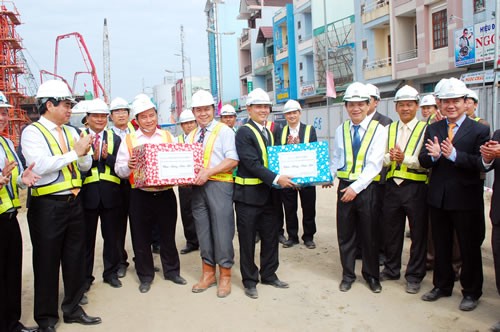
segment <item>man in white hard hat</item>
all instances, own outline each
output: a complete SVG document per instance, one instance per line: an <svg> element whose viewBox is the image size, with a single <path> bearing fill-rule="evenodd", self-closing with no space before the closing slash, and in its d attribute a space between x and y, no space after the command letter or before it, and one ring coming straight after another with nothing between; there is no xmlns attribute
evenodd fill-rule
<svg viewBox="0 0 500 332"><path fill-rule="evenodd" d="M423 145L423 139L426 123L418 120L416 116L419 106L419 92L411 86L405 85L397 91L394 101L400 120L389 125L388 130L389 131L387 149L384 158L384 165L389 167L387 178L383 212L384 250L386 257L383 270L380 274L380 281L400 279L401 261L404 239L404 231L407 217L409 222L411 242L410 255L405 274L406 283L406 292L412 294L418 293L420 289L420 284L426 273L426 250L428 217L427 200L427 170L421 167L418 160L419 153Z"/></svg>
<svg viewBox="0 0 500 332"><path fill-rule="evenodd" d="M95 248L98 221L100 218L101 233L104 241L103 252L103 260L104 270L102 276L104 282L115 288L120 288L122 284L117 275L120 261L120 256L116 226L116 222L119 218L123 209L120 193L120 179L115 173L114 168L117 154L121 141L120 137L111 130L106 130L109 113L108 107L102 99L94 99L89 105L87 112L87 120L89 128L84 131L83 135L90 135L94 137L90 153L92 154L92 167L85 175L81 194L85 214L86 228L86 274L87 288L90 289L91 285L95 279L93 275Z"/></svg>
<svg viewBox="0 0 500 332"><path fill-rule="evenodd" d="M121 278L125 277L127 269L129 265L127 252L125 248L125 242L129 215L130 185L128 178L122 178L120 182L120 194L122 201L122 207L120 214L115 223L116 225L115 230L117 234L117 238L120 255L120 263L117 272L117 276ZM115 134L119 136L122 142L124 142L126 135L135 132L135 129L129 120L130 118L130 105L126 100L120 97L116 97L111 101L110 108L110 115L109 117L113 124L111 128Z"/></svg>
<svg viewBox="0 0 500 332"><path fill-rule="evenodd" d="M199 249L199 242L197 237L195 224L193 216L191 204L192 204L192 186L178 186L180 209L184 234L186 241L185 247L180 250L180 254L186 254ZM177 142L186 144L189 133L196 129L197 125L195 117L191 110L186 110L182 111L179 117L179 121L183 132L177 138Z"/></svg>
<svg viewBox="0 0 500 332"><path fill-rule="evenodd" d="M135 268L140 282L139 291L144 294L149 291L155 276L155 270L152 253L150 247L152 240L152 228L155 223L159 223L160 245L160 257L164 278L182 286L187 283L180 275L180 262L175 240L175 234L177 214L177 204L175 195L171 187L165 187L148 190L134 187L133 171L137 166L137 157L133 152L134 147L145 144L152 144L171 143L175 140L169 132L157 128L158 118L155 106L147 96L136 97L132 105L134 116L140 128L134 132L127 135L124 143L120 145L115 165L115 173L122 178L128 177L131 185L129 214L130 220L132 242L134 253Z"/></svg>
<svg viewBox="0 0 500 332"><path fill-rule="evenodd" d="M10 139L0 136L0 163L2 169L0 173L0 269L0 293L2 297L0 304L0 331L34 332L39 329L26 327L21 323L22 267L23 246L21 233L17 218L17 210L21 206L19 198L19 189L34 185L40 177L32 172L33 164L24 171L21 161L15 152L14 145ZM9 115L8 108L12 107L8 102L4 94L0 91L0 132L2 132L9 123Z"/></svg>
<svg viewBox="0 0 500 332"><path fill-rule="evenodd" d="M420 103L419 105L421 109L422 121L426 122L428 124L432 123L435 118L437 110L437 104L435 96L431 94L429 94L421 98Z"/></svg>
<svg viewBox="0 0 500 332"><path fill-rule="evenodd" d="M192 97L192 110L198 125L198 129L192 131L188 139L189 143L202 143L204 152L203 167L196 178L193 188L192 207L200 249L202 261L202 275L198 283L191 288L194 293L201 293L216 283L215 271L218 264L220 271L217 292L217 297L227 297L231 291L231 270L234 263L234 254L233 241L235 229L233 203L232 197L234 181L232 171L238 164L238 157L234 142L235 136L234 131L224 124L214 120L215 112L215 103L212 95L208 91L198 90Z"/></svg>
<svg viewBox="0 0 500 332"><path fill-rule="evenodd" d="M71 107L74 102L68 87L63 81L49 80L40 85L36 97L41 118L25 128L21 138L22 151L28 165L35 163L33 171L41 177L31 189L31 198L27 216L33 249L34 291L34 317L41 331L54 331L58 321L59 279L60 267L62 271L65 292L61 307L65 322L89 325L102 323L100 318L88 316L80 306L79 302L85 292L85 223L83 207L79 193L82 184L81 173L90 170L93 158L88 154L94 136L90 135L80 138L75 129L65 125L71 116Z"/></svg>
<svg viewBox="0 0 500 332"><path fill-rule="evenodd" d="M489 127L490 127L490 124L484 119L483 119L476 115L477 107L478 109L479 98L477 94L474 90L468 89L468 93L466 99L465 105L466 109L466 115L473 120Z"/></svg>
<svg viewBox="0 0 500 332"><path fill-rule="evenodd" d="M387 129L376 120L370 120L367 115L370 102L370 96L368 88L362 83L354 82L346 89L344 97L345 106L350 119L343 123L336 129L334 146L331 170L332 175L339 178L337 209L337 229L340 255L343 271L339 289L344 292L348 291L356 278L355 269L356 242L358 238L362 251L362 274L372 292L379 293L382 289L379 280L378 241L379 226L375 217L374 197L376 189L375 179L380 177L387 140Z"/></svg>
<svg viewBox="0 0 500 332"><path fill-rule="evenodd" d="M289 248L299 243L298 233L299 227L297 214L298 202L298 195L300 195L303 219L302 220L303 234L302 238L305 246L309 249L317 248L313 238L316 231L315 215L316 217L316 189L314 185L297 189L291 188L287 188L280 190L281 198L285 211L286 226L288 238L283 245L284 248ZM296 144L317 142L317 136L314 126L304 124L300 121L302 108L300 104L295 100L289 100L284 104L283 113L287 123L284 127L275 133L275 139L276 145Z"/></svg>
<svg viewBox="0 0 500 332"><path fill-rule="evenodd" d="M236 135L236 147L240 160L235 181L234 197L237 220L238 235L240 246L240 268L246 295L254 299L259 298L256 286L259 282L279 288L289 288L288 283L281 281L276 274L279 264L278 247L279 221L277 217L276 205L273 200L277 197L273 192L272 186L277 185L282 188L292 188L294 184L289 176L276 174L268 169L268 163L266 146L273 146L274 140L271 131L265 127L272 103L267 93L258 87L248 94L246 102L247 109L250 118L244 126L240 127ZM260 262L260 271L255 263L255 238L257 230L260 234L261 239Z"/></svg>
<svg viewBox="0 0 500 332"><path fill-rule="evenodd" d="M236 125L236 119L237 117L235 108L231 105L227 104L222 106L220 114L220 121L228 126L236 132L235 123Z"/></svg>
<svg viewBox="0 0 500 332"><path fill-rule="evenodd" d="M465 101L467 89L464 83L453 77L443 84L439 96L446 118L428 126L425 135L426 148L421 150L419 161L422 166L432 171L429 184L428 197L433 240L435 248L435 259L433 279L434 288L422 296L423 301L435 301L442 297L451 296L455 278L452 266L452 250L454 231L457 235L463 264L460 275L463 298L458 309L465 311L470 311L475 309L482 294L483 276L482 268L481 245L484 234L484 227L479 224L477 218L477 207L483 204L483 188L480 172L485 171L480 152L480 146L489 141L489 128L468 118L465 113Z"/></svg>

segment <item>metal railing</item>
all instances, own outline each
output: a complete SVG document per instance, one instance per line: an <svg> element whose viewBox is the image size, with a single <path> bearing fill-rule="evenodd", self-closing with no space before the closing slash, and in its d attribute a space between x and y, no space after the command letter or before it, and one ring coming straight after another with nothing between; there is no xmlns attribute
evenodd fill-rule
<svg viewBox="0 0 500 332"><path fill-rule="evenodd" d="M248 65L244 67L244 74L250 73L252 70L252 65Z"/></svg>
<svg viewBox="0 0 500 332"><path fill-rule="evenodd" d="M417 58L418 54L418 50L416 49L412 49L414 50L409 50L398 54L397 57L397 61L399 62L408 60L412 59Z"/></svg>
<svg viewBox="0 0 500 332"><path fill-rule="evenodd" d="M361 13L362 15L383 7L385 6L389 6L390 1L388 0L372 0L370 1L366 1L365 4L361 6Z"/></svg>

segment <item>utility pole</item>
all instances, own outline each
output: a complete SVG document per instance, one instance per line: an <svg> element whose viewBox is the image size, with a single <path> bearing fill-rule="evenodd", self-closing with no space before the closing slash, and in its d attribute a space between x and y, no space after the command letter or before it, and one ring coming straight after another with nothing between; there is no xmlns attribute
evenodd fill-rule
<svg viewBox="0 0 500 332"><path fill-rule="evenodd" d="M181 48L182 68L183 89L183 96L182 94L183 100L183 109L187 108L186 101L186 88L185 69L185 64L184 45L184 34L183 25L181 25L180 28Z"/></svg>
<svg viewBox="0 0 500 332"><path fill-rule="evenodd" d="M498 25L500 24L500 17L499 13L500 5L500 0L496 0L495 11L495 52L493 65L494 71L493 69L494 74L493 95L493 103L492 107L493 117L493 128L494 130L498 128L499 124L498 125L499 120L498 113L497 108L498 110L498 81L499 83L498 76L498 69L499 47L498 43L499 39L499 29Z"/></svg>
<svg viewBox="0 0 500 332"><path fill-rule="evenodd" d="M107 103L111 97L111 91L110 58L110 52L109 37L107 25L107 20L108 19L104 18L103 41L103 55L104 77L104 99Z"/></svg>

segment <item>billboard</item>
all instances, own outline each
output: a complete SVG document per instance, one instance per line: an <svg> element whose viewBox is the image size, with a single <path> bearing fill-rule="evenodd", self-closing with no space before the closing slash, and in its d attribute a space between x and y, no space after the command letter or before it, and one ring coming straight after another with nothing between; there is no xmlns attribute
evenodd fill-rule
<svg viewBox="0 0 500 332"><path fill-rule="evenodd" d="M459 67L475 63L475 47L474 26L468 26L454 32L454 42L455 66Z"/></svg>
<svg viewBox="0 0 500 332"><path fill-rule="evenodd" d="M454 31L454 46L455 66L458 67L464 66L476 63L481 63L485 61L493 61L495 53L495 20L489 20L484 22L462 28Z"/></svg>

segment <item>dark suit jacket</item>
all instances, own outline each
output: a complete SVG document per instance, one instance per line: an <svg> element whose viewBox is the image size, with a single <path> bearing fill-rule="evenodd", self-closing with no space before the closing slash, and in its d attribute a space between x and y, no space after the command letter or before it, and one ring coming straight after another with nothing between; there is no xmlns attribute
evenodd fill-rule
<svg viewBox="0 0 500 332"><path fill-rule="evenodd" d="M85 209L97 209L101 201L105 208L114 208L120 205L121 203L120 185L107 181L102 180L100 181L86 184L82 186L81 194L83 205ZM104 172L105 168L105 165L109 166L111 170L111 174L116 176L114 169L117 154L121 141L120 137L113 133L112 138L108 137L108 133L105 129L103 136L103 144L108 142L109 139L113 139L113 153L108 155L107 160L99 160L97 161L93 160L91 168L97 167L100 173ZM91 176L91 170L89 170L85 176Z"/></svg>
<svg viewBox="0 0 500 332"><path fill-rule="evenodd" d="M493 167L495 174L495 178L493 186L493 194L491 200L491 207L490 214L491 222L496 225L500 224L500 160L498 157L494 162ZM492 141L493 140L500 142L500 130L496 130L493 135Z"/></svg>
<svg viewBox="0 0 500 332"><path fill-rule="evenodd" d="M278 130L277 129L274 136L275 138L275 145L282 145L281 138L282 138L282 134L284 127L283 127ZM299 131L299 135L300 143L304 143L304 137L305 133L306 125L302 123L300 123ZM309 138L309 142L315 142L317 141L317 137L316 132L314 126L311 126L310 136ZM287 138L289 134L289 128L287 131Z"/></svg>
<svg viewBox="0 0 500 332"><path fill-rule="evenodd" d="M455 163L442 156L437 161L432 161L425 146L421 149L419 160L422 167L432 169L429 186L428 195L428 202L430 206L447 210L473 210L482 205L483 195L483 182L480 176L480 172L484 170L480 153L480 146L489 140L489 128L474 121L466 117L456 133L452 142L456 150L457 154ZM446 118L428 126L424 138L424 142L437 136L440 143L448 137L448 128Z"/></svg>
<svg viewBox="0 0 500 332"><path fill-rule="evenodd" d="M272 182L273 182L277 174L265 167L262 157L262 152L260 148L256 137L253 131L246 126L242 126L237 131L235 140L236 148L239 158L239 162L237 172L237 177L248 178L259 178L264 182L257 185L243 185L235 184L233 197L235 201L245 203L250 205L263 206L270 200ZM254 127L260 132L253 120L249 119L247 123ZM268 133L268 137L271 137L272 133L266 129ZM266 140L261 133L262 140Z"/></svg>
<svg viewBox="0 0 500 332"><path fill-rule="evenodd" d="M394 121L388 117L384 115L383 115L377 111L375 111L375 112L372 119L375 120L377 120L381 125L386 126L392 123Z"/></svg>

